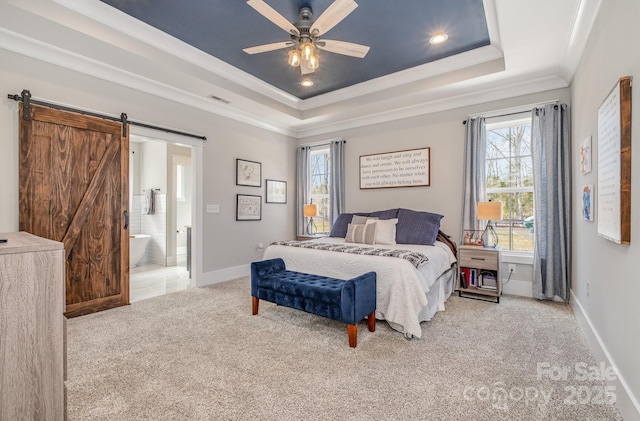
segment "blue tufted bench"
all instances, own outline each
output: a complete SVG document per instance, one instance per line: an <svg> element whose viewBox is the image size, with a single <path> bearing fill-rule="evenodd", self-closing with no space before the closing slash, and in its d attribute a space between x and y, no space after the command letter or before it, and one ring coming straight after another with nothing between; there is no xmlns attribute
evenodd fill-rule
<svg viewBox="0 0 640 421"><path fill-rule="evenodd" d="M359 321L368 316L368 327L371 332L375 332L376 286L376 272L369 272L349 280L343 280L322 276L286 270L284 261L280 258L251 263L251 283L252 309L253 315L258 314L259 300L265 300L276 304L347 323L349 344L352 348L357 346L357 325Z"/></svg>

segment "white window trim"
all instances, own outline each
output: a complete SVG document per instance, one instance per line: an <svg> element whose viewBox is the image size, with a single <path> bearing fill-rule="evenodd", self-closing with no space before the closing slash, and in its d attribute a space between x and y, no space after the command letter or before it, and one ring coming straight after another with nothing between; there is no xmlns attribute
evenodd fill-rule
<svg viewBox="0 0 640 421"><path fill-rule="evenodd" d="M490 188L486 188L486 193L522 193L533 192L534 190L533 186L529 186L531 187L506 187Z"/></svg>

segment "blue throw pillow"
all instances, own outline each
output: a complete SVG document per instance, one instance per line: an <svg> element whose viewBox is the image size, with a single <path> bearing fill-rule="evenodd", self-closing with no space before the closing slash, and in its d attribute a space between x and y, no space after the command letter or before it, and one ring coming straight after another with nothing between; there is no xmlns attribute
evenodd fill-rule
<svg viewBox="0 0 640 421"><path fill-rule="evenodd" d="M383 220L387 220L397 218L399 209L397 208L393 208L395 209L390 209L381 211L377 211L373 212L365 216L375 217L378 217L378 219Z"/></svg>
<svg viewBox="0 0 640 421"><path fill-rule="evenodd" d="M333 224L329 236L332 237L338 237L345 238L347 234L348 229L348 225L352 222L353 215L368 216L368 214L362 213L341 213Z"/></svg>
<svg viewBox="0 0 640 421"><path fill-rule="evenodd" d="M414 211L400 208L398 212L398 221L396 229L396 243L401 244L410 244L433 245L436 240L440 226L440 221L443 217L443 215L427 212Z"/></svg>

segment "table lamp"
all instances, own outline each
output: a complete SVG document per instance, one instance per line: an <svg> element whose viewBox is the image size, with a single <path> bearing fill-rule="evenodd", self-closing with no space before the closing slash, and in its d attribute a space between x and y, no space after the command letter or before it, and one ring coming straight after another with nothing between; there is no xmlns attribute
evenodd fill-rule
<svg viewBox="0 0 640 421"><path fill-rule="evenodd" d="M309 217L309 221L307 227L307 233L314 236L316 229L315 223L313 221L313 217L316 217L318 215L317 204L304 204L303 212L305 217Z"/></svg>
<svg viewBox="0 0 640 421"><path fill-rule="evenodd" d="M477 216L478 220L488 220L487 224L481 238L485 247L494 248L498 245L498 237L494 229L491 220L498 220L502 219L502 202L495 202L490 201L486 202L478 202L477 209Z"/></svg>

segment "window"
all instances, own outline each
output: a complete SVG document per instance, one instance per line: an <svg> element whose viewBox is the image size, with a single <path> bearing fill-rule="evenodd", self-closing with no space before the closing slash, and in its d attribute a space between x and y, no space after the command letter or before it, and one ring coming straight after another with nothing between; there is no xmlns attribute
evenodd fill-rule
<svg viewBox="0 0 640 421"><path fill-rule="evenodd" d="M330 211L330 182L331 178L330 169L330 149L329 145L314 146L311 149L309 158L310 202L318 205L318 216L313 219L318 234L328 234L331 228Z"/></svg>
<svg viewBox="0 0 640 421"><path fill-rule="evenodd" d="M505 250L528 252L533 252L533 232L534 228L533 211L533 179L531 149L531 117L492 123L487 120L486 129L486 139L487 143L486 158L486 187L487 199L503 202L503 220L494 222L494 227L498 235L500 246Z"/></svg>

